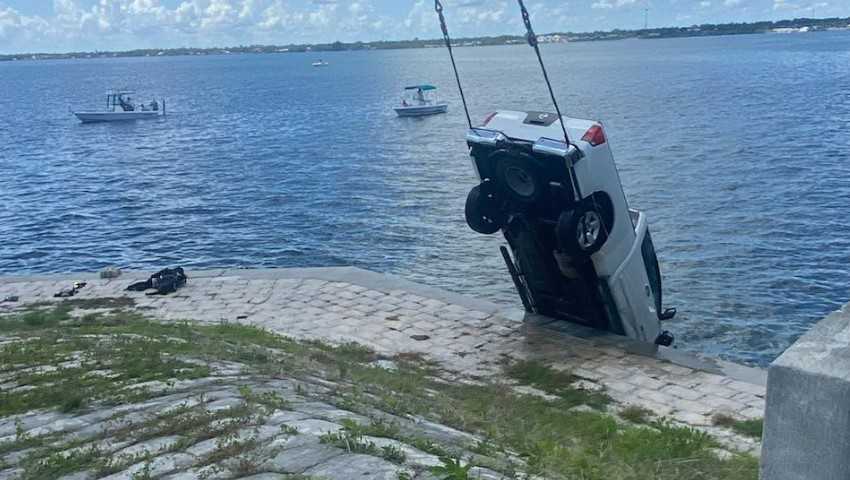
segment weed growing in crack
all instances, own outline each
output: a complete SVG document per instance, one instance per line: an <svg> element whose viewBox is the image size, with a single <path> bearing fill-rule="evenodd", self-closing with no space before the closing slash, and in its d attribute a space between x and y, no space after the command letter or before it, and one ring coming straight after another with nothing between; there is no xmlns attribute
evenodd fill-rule
<svg viewBox="0 0 850 480"><path fill-rule="evenodd" d="M440 459L443 465L430 468L430 472L441 480L469 480L469 473L473 465L470 463L463 465L460 458L446 457L441 457Z"/></svg>
<svg viewBox="0 0 850 480"><path fill-rule="evenodd" d="M763 434L763 419L740 420L725 414L717 414L712 419L713 425L729 428L741 435L747 436L752 438L761 439Z"/></svg>

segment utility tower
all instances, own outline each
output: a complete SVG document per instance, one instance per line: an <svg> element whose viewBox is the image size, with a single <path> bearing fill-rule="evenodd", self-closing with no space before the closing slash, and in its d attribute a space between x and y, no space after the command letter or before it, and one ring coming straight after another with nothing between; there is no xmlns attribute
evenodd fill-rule
<svg viewBox="0 0 850 480"><path fill-rule="evenodd" d="M648 1L645 2L644 15L644 24L643 29L646 30L648 29L648 16L649 12Z"/></svg>

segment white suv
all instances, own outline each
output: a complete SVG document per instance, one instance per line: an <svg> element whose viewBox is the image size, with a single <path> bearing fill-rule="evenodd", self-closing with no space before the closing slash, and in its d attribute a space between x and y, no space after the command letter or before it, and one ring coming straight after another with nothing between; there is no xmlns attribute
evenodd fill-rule
<svg viewBox="0 0 850 480"><path fill-rule="evenodd" d="M470 191L466 204L466 220L472 229L483 234L493 234L501 229L511 249L512 256L503 246L502 252L526 310L606 330L642 341L667 346L673 343L673 336L661 329L660 321L674 317L676 309L663 309L660 269L644 213L629 209L602 125L598 122L563 117L569 137L582 139L568 146L562 139L563 133L555 113L501 111L487 116L483 126L469 130L467 139L474 165L481 183Z"/></svg>

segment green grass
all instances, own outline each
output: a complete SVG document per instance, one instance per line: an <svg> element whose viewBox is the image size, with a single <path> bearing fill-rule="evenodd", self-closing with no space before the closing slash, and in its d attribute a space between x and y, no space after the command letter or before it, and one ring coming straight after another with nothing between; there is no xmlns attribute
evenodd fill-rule
<svg viewBox="0 0 850 480"><path fill-rule="evenodd" d="M28 465L24 475L24 479L40 479L57 478L77 472L89 469L95 466L105 466L104 453L94 447L88 449L76 450L67 455L60 452L54 452L39 462Z"/></svg>
<svg viewBox="0 0 850 480"><path fill-rule="evenodd" d="M29 390L7 391L0 392L0 416L12 415L35 409L46 409L55 408L65 412L77 411L95 403L109 400L115 402L141 398L147 394L143 391L122 390L122 388L149 381L169 381L200 378L210 375L208 367L188 363L175 358L173 354L189 352L190 347L177 345L161 339L133 338L123 336L103 338L91 338L77 337L68 342L64 341L66 332L51 332L30 340L0 350L0 365L19 365L26 362L30 364L54 366L72 359L72 352L80 355L81 365L49 370L19 373L14 380L19 386L33 387ZM90 374L95 370L107 370L111 372L111 377Z"/></svg>
<svg viewBox="0 0 850 480"><path fill-rule="evenodd" d="M532 386L549 394L558 396L564 400L579 405L584 404L598 409L602 409L611 402L611 398L603 393L589 391L573 386L580 378L569 373L557 370L536 361L519 361L508 366L504 369L507 376L527 385Z"/></svg>
<svg viewBox="0 0 850 480"><path fill-rule="evenodd" d="M640 406L630 405L619 411L619 416L625 420L637 424L646 424L650 423L650 419L655 415L652 411Z"/></svg>
<svg viewBox="0 0 850 480"><path fill-rule="evenodd" d="M713 424L717 426L721 426L729 428L739 434L758 439L761 439L763 435L763 419L739 420L729 415L722 414L718 414L713 417Z"/></svg>
<svg viewBox="0 0 850 480"><path fill-rule="evenodd" d="M389 428L383 423L375 423L363 426L353 421L345 419L343 423L343 430L336 433L326 433L320 437L321 443L329 444L345 450L350 453L358 453L378 456L397 464L404 464L407 455L397 446L391 445L377 447L374 442L364 439L364 436L378 436L394 438L390 435L398 435L398 430Z"/></svg>
<svg viewBox="0 0 850 480"><path fill-rule="evenodd" d="M611 401L606 395L574 387L576 377L531 361L506 366L507 377L556 396L552 399L514 393L508 384L469 385L442 381L439 370L415 357L395 359L399 369L387 370L370 364L378 356L359 345L330 346L316 342L299 342L253 327L231 324L208 326L154 322L122 311L71 318L65 305L46 310L0 319L0 330L24 337L22 341L0 347L0 370L8 371L31 365L55 365L78 354L81 364L51 372L20 373L19 380L36 387L28 392L0 393L0 416L40 408L79 410L105 403L121 403L149 397L157 393L120 389L150 379L166 382L209 375L209 369L179 359L189 357L206 361L236 361L248 366L249 374L288 378L314 377L333 378L341 386L325 398L358 412L381 411L402 415L412 414L487 438L479 453L515 452L524 460L523 473L554 479L609 480L741 480L758 478L756 459L742 454L721 461L713 452L718 443L701 431L647 418L643 411L621 414L628 421L645 425L624 424L605 412L570 410L579 404L601 409ZM138 439L179 433L194 441L225 436L239 428L256 424L270 411L289 407L282 397L242 389L244 403L226 411L211 413L196 407L177 408L140 426L118 426L116 434ZM366 436L393 438L447 459L458 459L452 446L438 445L433 439L412 435L392 423L376 420L367 426L346 422L343 432L322 439L340 447L403 462L399 450L380 449L362 439ZM82 452L64 460L54 456L56 447L44 448L38 455L51 461L27 464L28 478L58 478L58 472L116 468L114 464L104 466ZM91 370L109 370L115 378L90 375ZM240 446L224 445L222 456Z"/></svg>
<svg viewBox="0 0 850 480"><path fill-rule="evenodd" d="M364 425L349 419L344 419L340 422L345 430L357 435L390 438L396 439L400 434L400 429L398 424L380 419L373 420L368 424Z"/></svg>

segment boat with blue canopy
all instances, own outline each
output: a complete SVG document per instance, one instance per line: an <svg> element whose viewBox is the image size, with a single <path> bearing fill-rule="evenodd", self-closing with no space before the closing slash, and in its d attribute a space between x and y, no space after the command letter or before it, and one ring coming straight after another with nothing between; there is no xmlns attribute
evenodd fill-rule
<svg viewBox="0 0 850 480"><path fill-rule="evenodd" d="M438 114L447 112L448 104L447 102L438 101L436 94L437 88L432 85L424 84L405 87L405 95L400 106L394 107L395 112L400 117L424 116Z"/></svg>

